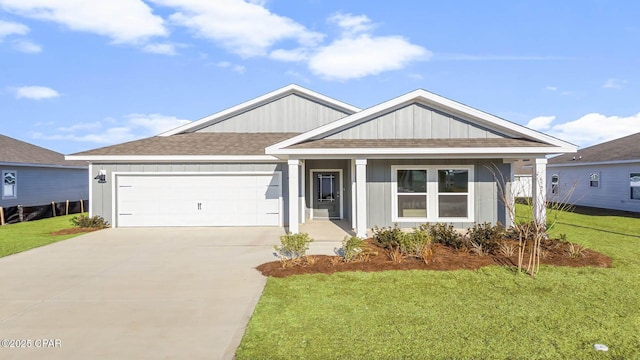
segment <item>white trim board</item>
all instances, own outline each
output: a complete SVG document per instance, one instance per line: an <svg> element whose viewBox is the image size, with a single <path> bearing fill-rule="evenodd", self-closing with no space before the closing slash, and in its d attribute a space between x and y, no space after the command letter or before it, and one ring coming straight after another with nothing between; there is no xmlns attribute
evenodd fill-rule
<svg viewBox="0 0 640 360"><path fill-rule="evenodd" d="M64 158L68 160L84 160L98 162L103 161L126 162L282 162L282 160L276 157L268 155L68 155Z"/></svg>

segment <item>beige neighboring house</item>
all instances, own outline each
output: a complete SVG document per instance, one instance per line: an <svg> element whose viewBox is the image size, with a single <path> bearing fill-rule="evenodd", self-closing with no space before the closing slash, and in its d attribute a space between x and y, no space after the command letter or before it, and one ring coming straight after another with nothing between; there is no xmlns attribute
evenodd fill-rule
<svg viewBox="0 0 640 360"><path fill-rule="evenodd" d="M0 171L2 184L0 190L0 207L11 207L19 205L26 206L37 206L50 204L54 202L87 200L89 195L88 187L89 181L88 167L86 162L72 161L65 160L64 155L41 147L6 136L0 134Z"/></svg>
<svg viewBox="0 0 640 360"><path fill-rule="evenodd" d="M640 212L640 133L631 135L578 150L576 154L566 154L551 158L548 162L547 183L548 198L567 198L566 202L576 205L636 212Z"/></svg>

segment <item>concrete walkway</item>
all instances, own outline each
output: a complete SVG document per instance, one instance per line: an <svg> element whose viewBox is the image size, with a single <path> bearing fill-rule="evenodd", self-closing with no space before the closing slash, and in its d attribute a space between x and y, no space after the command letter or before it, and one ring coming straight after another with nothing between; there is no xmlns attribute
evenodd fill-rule
<svg viewBox="0 0 640 360"><path fill-rule="evenodd" d="M30 348L0 348L0 359L224 359L232 357L267 280L253 268L261 263L274 260L272 247L284 232L281 228L159 228L153 229L107 229L0 259L0 339L22 339L30 342Z"/></svg>

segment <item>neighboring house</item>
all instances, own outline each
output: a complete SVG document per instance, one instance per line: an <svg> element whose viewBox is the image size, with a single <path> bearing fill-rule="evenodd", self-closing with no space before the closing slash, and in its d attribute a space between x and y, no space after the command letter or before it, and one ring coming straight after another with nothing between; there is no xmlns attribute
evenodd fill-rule
<svg viewBox="0 0 640 360"><path fill-rule="evenodd" d="M546 154L575 152L573 145L423 90L417 90L364 110L295 85L291 85L154 137L69 155L67 159L89 161L92 176L104 174L105 183L91 182L91 213L103 216L117 227L133 226L288 226L289 232L296 233L300 224L310 219L343 219L349 221L360 237L372 226L391 226L412 227L425 222L447 222L463 229L477 222L510 223L498 186L499 173L506 177L506 187L510 186L511 161L524 158L531 159L536 175L545 179ZM544 201L535 203L539 219L544 220Z"/></svg>
<svg viewBox="0 0 640 360"><path fill-rule="evenodd" d="M87 200L89 196L88 188L89 178L87 162L67 161L62 154L2 135L0 135L0 170L2 182L0 202L0 207L11 207L19 205L28 206L48 205L54 202Z"/></svg>
<svg viewBox="0 0 640 360"><path fill-rule="evenodd" d="M561 155L548 160L547 184L548 196L551 200L556 199L570 204L627 211L640 212L640 132L632 135L582 149L578 153Z"/></svg>
<svg viewBox="0 0 640 360"><path fill-rule="evenodd" d="M527 160L518 160L512 163L512 165L514 168L514 177L512 187L512 192L514 197L517 198L521 197L530 198L532 197L532 172L530 160L526 159Z"/></svg>

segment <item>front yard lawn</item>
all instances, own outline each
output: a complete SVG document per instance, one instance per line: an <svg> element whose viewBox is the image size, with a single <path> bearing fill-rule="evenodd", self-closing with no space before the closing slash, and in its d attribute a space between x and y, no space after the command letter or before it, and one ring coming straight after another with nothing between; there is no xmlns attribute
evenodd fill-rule
<svg viewBox="0 0 640 360"><path fill-rule="evenodd" d="M59 241L77 236L80 234L72 234L53 236L50 233L72 227L70 220L79 214L70 215L14 224L5 225L0 227L0 257L2 257Z"/></svg>
<svg viewBox="0 0 640 360"><path fill-rule="evenodd" d="M623 359L640 358L640 219L614 216L590 216L571 213L561 213L551 235L566 234L567 239L613 257L613 268L576 268L543 266L535 280L523 274L518 276L510 268L493 266L474 271L391 271L372 273L361 272L294 276L286 278L270 278L252 317L236 355L238 359L344 359L361 358L384 359L505 359L610 358ZM608 345L608 353L595 351L593 346L598 343Z"/></svg>

